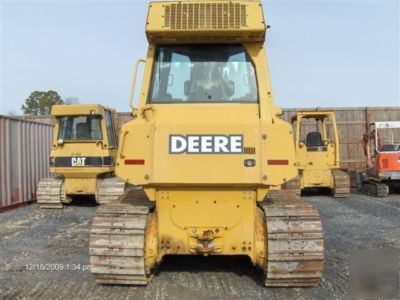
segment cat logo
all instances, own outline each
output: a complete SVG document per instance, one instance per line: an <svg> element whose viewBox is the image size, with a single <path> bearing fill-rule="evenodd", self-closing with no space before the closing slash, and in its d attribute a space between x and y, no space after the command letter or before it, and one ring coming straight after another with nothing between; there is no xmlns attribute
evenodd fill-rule
<svg viewBox="0 0 400 300"><path fill-rule="evenodd" d="M72 157L71 159L71 163L72 167L78 167L85 166L85 163L86 157Z"/></svg>

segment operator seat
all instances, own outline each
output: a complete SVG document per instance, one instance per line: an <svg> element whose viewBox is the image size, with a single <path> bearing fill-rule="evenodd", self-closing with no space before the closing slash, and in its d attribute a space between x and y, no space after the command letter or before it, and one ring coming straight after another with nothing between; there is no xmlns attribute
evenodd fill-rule
<svg viewBox="0 0 400 300"><path fill-rule="evenodd" d="M314 152L318 152L327 151L327 147L324 144L320 132L309 132L306 137L306 143L307 151Z"/></svg>
<svg viewBox="0 0 400 300"><path fill-rule="evenodd" d="M86 123L78 123L76 126L76 139L81 140L90 139L89 125Z"/></svg>

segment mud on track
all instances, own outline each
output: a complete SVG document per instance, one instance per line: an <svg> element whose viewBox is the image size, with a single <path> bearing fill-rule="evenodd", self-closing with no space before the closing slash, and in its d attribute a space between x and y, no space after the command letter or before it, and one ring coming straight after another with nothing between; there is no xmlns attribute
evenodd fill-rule
<svg viewBox="0 0 400 300"><path fill-rule="evenodd" d="M87 250L89 230L89 223L94 212L95 206L71 205L62 210L39 210L36 204L0 214L0 298L34 298L62 299L66 298L153 299L268 299L283 299L287 298L308 299L325 299L344 298L348 293L348 281L349 275L348 262L350 254L356 249L373 248L400 248L400 195L392 195L383 199L375 198L353 193L348 199L335 199L328 196L305 196L306 201L319 209L325 233L325 265L323 281L316 288L266 288L262 287L261 272L253 267L248 259L241 257L167 257L147 287L103 286L95 284L88 267L89 261ZM58 268L63 270L40 270L40 267L49 268Z"/></svg>

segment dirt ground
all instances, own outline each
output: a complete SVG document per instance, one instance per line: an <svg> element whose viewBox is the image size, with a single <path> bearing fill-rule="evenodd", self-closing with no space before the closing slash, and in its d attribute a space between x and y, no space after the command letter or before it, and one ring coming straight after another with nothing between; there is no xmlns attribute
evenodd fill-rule
<svg viewBox="0 0 400 300"><path fill-rule="evenodd" d="M307 202L319 208L325 234L325 255L324 278L316 288L265 288L262 284L262 273L253 267L248 259L239 257L170 257L165 260L147 287L104 286L96 284L89 270L89 260L87 249L90 221L95 209L93 205L71 205L62 210L39 210L36 204L0 214L0 299L29 298L62 299L66 298L151 299L305 299L335 299L348 298L349 286L349 257L356 249L375 248L393 248L400 249L400 195L394 195L381 199L353 193L349 199L335 199L328 196L305 196ZM43 268L52 270L39 270Z"/></svg>

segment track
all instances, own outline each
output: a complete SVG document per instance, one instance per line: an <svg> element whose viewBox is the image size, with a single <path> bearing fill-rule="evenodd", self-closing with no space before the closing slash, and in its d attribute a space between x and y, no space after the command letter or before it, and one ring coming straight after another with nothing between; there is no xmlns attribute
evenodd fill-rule
<svg viewBox="0 0 400 300"><path fill-rule="evenodd" d="M388 196L389 192L389 187L387 184L383 183L382 183L371 181L367 182L363 182L362 185L362 192L368 195L376 197L384 197Z"/></svg>
<svg viewBox="0 0 400 300"><path fill-rule="evenodd" d="M97 185L96 202L100 204L104 204L112 202L118 199L125 191L125 189L126 183L118 178L119 177L112 177L110 178L100 179L97 181Z"/></svg>
<svg viewBox="0 0 400 300"><path fill-rule="evenodd" d="M345 198L349 197L350 191L350 178L348 174L347 173L340 170L333 170L332 173L334 181L334 187L332 193L333 193L333 197L338 198Z"/></svg>
<svg viewBox="0 0 400 300"><path fill-rule="evenodd" d="M144 205L135 205L118 202L113 202L98 207L92 222L89 241L89 248L90 262L92 266L92 272L97 283L106 284L133 285L147 285L149 279L146 273L144 253L145 233L149 211L149 207ZM125 198L133 197L144 192L136 190L133 190L123 197Z"/></svg>
<svg viewBox="0 0 400 300"><path fill-rule="evenodd" d="M317 209L305 203L301 200L294 198L295 199L278 200L267 202L263 202L261 206L265 214L268 234L268 253L265 285L275 287L312 286L318 284L322 277L323 270L324 246L322 227Z"/></svg>
<svg viewBox="0 0 400 300"><path fill-rule="evenodd" d="M141 203L143 191L136 189L132 189L116 202L108 203L97 208L92 224L89 241L89 252L93 275L97 283L104 284L131 285L148 285L150 272L145 268L145 239L147 222L151 213L151 207ZM265 214L268 234L268 268L266 272L265 286L313 286L319 283L322 276L323 262L323 239L322 228L318 212L313 206L304 203L299 197L286 198L263 202L261 206Z"/></svg>
<svg viewBox="0 0 400 300"><path fill-rule="evenodd" d="M269 199L276 200L287 200L297 198L295 199L300 199L301 191L301 181L300 176L296 176L295 178L289 181L282 185L281 190L272 190L268 192L267 196Z"/></svg>
<svg viewBox="0 0 400 300"><path fill-rule="evenodd" d="M37 200L40 208L45 209L50 208L59 209L63 208L63 204L67 204L72 201L72 197L65 194L64 186L65 186L64 179L55 177L51 177L49 178L45 178L40 181L37 187ZM110 177L112 178L99 179L97 182L97 188L96 199L97 203L101 204L105 204L117 200L120 196L124 194L126 185L123 181L116 177Z"/></svg>
<svg viewBox="0 0 400 300"><path fill-rule="evenodd" d="M44 209L48 208L52 208L59 209L63 207L62 200L67 199L65 195L64 188L63 179L51 177L49 178L45 178L41 180L38 185L36 194L38 203L40 208Z"/></svg>

